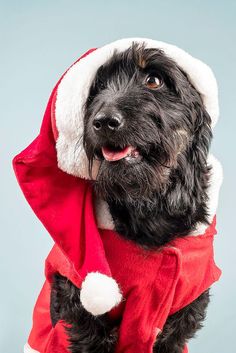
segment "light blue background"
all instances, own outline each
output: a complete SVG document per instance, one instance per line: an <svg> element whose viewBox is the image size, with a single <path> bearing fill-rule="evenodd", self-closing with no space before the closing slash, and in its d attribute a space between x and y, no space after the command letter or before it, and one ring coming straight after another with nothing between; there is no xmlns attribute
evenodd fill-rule
<svg viewBox="0 0 236 353"><path fill-rule="evenodd" d="M72 62L90 47L99 46L122 37L141 36L165 41L178 45L206 62L212 67L218 79L220 94L221 118L215 130L215 138L212 149L223 165L225 178L220 200L218 216L218 235L216 239L215 250L218 265L223 269L223 276L220 282L214 286L206 326L198 335L198 339L191 341L190 353L235 353L236 293L236 280L235 189L235 142L236 138L235 107L236 100L235 93L236 77L235 73L236 57L235 41L236 1L163 1L123 1L25 1L1 1L0 35L1 39L0 65L1 97L1 139L0 167L1 183L1 233L0 338L0 353L21 353L30 329L32 310L43 281L44 260L52 244L46 232L25 201L14 177L11 165L11 158L25 147L37 134L48 97L57 79Z"/></svg>

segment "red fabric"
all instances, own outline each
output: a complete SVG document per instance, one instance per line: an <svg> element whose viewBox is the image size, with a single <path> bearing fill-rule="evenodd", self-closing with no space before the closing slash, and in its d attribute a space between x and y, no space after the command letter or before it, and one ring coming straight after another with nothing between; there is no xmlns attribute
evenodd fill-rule
<svg viewBox="0 0 236 353"><path fill-rule="evenodd" d="M204 234L199 236L189 236L182 239L178 239L157 251L144 250L119 236L115 231L98 229L96 223L93 207L93 191L91 182L67 174L58 169L55 146L55 138L58 133L52 120L52 103L56 92L57 86L53 90L47 106L39 136L22 152L13 161L14 168L18 181L27 200L37 216L44 225L52 237L55 243L46 261L46 280L35 306L33 318L33 325L29 338L29 344L32 348L41 353L66 353L68 345L63 324L61 321L52 329L49 310L50 292L50 283L52 274L58 272L68 277L78 288L88 272L98 271L114 278L120 286L124 299L119 306L111 310L109 314L111 319L120 322L119 337L115 353L151 353L158 331L162 329L168 316L187 305L218 280L220 273L214 262L213 251L213 240L215 232L215 219Z"/></svg>
<svg viewBox="0 0 236 353"><path fill-rule="evenodd" d="M90 182L67 174L63 172L58 168L57 163L56 153L51 121L51 107L55 94L57 85L52 93L47 106L39 136L22 152L14 158L13 163L14 169L19 183L28 202L54 240L74 265L82 279L84 278L87 273L98 270L103 274L111 275L109 266L106 261L101 240L93 213L92 190ZM96 250L96 256L92 255Z"/></svg>
<svg viewBox="0 0 236 353"><path fill-rule="evenodd" d="M122 317L119 335L119 339L116 353L141 351L144 352L152 352L152 348L155 341L157 328L162 330L168 315L173 314L196 299L202 292L211 286L211 284L218 280L221 272L215 265L213 257L213 241L215 233L215 219L203 235L195 236L191 236L181 239L177 239L161 249L159 252L144 250L128 241L122 239L115 231L106 230L100 231L107 259L114 277L120 283L126 302L114 309L110 313L110 318L115 319Z"/></svg>

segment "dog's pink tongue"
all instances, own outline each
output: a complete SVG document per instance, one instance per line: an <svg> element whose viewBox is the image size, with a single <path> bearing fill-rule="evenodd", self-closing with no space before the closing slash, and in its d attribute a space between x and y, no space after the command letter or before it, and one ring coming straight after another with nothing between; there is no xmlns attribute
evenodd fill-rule
<svg viewBox="0 0 236 353"><path fill-rule="evenodd" d="M102 147L102 153L104 157L107 161L116 161L121 159L124 158L132 153L135 149L134 147L130 146L126 146L126 147L119 151L115 151L107 147Z"/></svg>

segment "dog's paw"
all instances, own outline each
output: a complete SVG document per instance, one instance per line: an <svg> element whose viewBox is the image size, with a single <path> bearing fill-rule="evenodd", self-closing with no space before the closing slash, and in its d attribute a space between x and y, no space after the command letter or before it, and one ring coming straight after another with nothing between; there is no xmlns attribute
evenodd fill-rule
<svg viewBox="0 0 236 353"><path fill-rule="evenodd" d="M53 278L51 289L51 300L50 305L51 319L54 326L58 320L63 320L69 323L73 322L78 320L78 314L81 310L80 309L81 305L80 300L80 289L74 286L72 282L71 282L65 277L59 274L55 274Z"/></svg>

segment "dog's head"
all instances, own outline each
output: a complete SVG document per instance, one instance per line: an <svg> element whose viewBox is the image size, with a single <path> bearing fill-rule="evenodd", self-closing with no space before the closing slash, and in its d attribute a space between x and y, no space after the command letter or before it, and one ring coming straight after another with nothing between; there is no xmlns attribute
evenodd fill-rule
<svg viewBox="0 0 236 353"><path fill-rule="evenodd" d="M193 86L186 75L175 62L159 49L146 49L144 44L134 44L130 48L121 53L115 52L109 60L99 68L93 81L85 107L84 126L84 147L89 161L90 173L95 159L99 159L101 163L96 180L96 189L105 200L114 199L126 199L135 200L141 197L149 198L156 192L164 194L168 189L172 188L177 176L185 181L195 173L206 172L206 162L211 136L211 120L203 104L201 96Z"/></svg>

